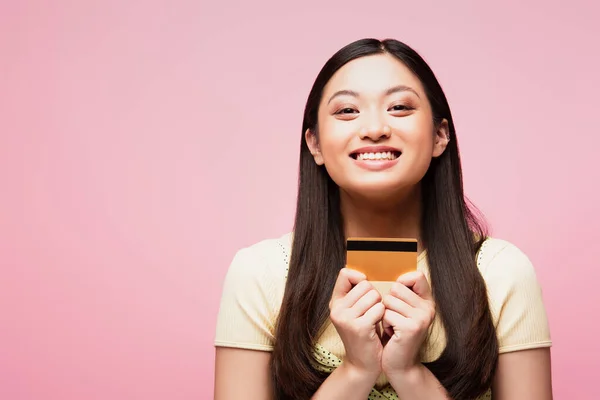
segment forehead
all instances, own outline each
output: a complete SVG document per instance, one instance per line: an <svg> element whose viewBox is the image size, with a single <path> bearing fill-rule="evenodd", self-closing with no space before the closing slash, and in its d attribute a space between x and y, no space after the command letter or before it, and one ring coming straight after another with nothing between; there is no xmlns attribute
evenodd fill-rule
<svg viewBox="0 0 600 400"><path fill-rule="evenodd" d="M356 59L349 62L339 69L332 77L324 88L323 97L326 98L339 90L352 90L365 95L380 95L390 88L399 85L409 86L419 93L423 92L422 86L419 80L403 63L393 56L388 54L377 54Z"/></svg>

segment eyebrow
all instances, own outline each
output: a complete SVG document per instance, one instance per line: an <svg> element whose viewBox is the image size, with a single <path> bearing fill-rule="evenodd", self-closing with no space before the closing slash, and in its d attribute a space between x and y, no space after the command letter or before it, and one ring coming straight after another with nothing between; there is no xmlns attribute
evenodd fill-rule
<svg viewBox="0 0 600 400"><path fill-rule="evenodd" d="M419 94L412 88L408 86L404 85L398 85L388 89L385 93L385 97L395 93L400 92L408 91L413 93L420 98ZM358 92L351 90L341 90L334 93L328 100L328 105L335 98L341 96L346 95L358 98L360 96Z"/></svg>

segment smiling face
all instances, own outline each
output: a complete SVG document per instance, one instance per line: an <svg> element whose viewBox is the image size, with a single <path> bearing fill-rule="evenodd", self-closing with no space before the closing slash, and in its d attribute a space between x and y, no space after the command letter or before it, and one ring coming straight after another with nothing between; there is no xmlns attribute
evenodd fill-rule
<svg viewBox="0 0 600 400"><path fill-rule="evenodd" d="M417 185L426 173L433 157L441 155L446 148L448 127L447 120L434 127L431 107L420 80L403 64L389 53L358 58L346 64L335 73L324 89L319 107L317 132L308 129L305 134L308 146L317 164L324 165L332 179L343 191L369 198L387 197Z"/></svg>

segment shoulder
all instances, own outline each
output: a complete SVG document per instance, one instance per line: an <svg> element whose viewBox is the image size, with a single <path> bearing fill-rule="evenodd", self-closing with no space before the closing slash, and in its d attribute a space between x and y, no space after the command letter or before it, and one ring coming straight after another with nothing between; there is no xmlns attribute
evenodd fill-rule
<svg viewBox="0 0 600 400"><path fill-rule="evenodd" d="M543 299L542 288L537 278L534 266L529 257L518 247L514 244L505 240L494 238L489 238L484 243L478 254L478 265L487 287L490 309L497 331L500 353L540 347L551 347L551 341L548 321Z"/></svg>
<svg viewBox="0 0 600 400"><path fill-rule="evenodd" d="M478 253L477 260L478 267L486 282L491 283L499 279L509 281L518 280L529 277L535 278L535 269L529 257L523 250L513 243L503 239L490 237L486 239Z"/></svg>
<svg viewBox="0 0 600 400"><path fill-rule="evenodd" d="M287 273L287 263L289 251L289 234L277 238L265 239L240 249L235 254L228 269L223 285L219 309L215 342L217 346L233 347L260 350L269 350L273 348L275 324L285 288L285 277Z"/></svg>
<svg viewBox="0 0 600 400"><path fill-rule="evenodd" d="M281 236L263 239L241 248L236 251L228 271L228 275L234 274L248 278L257 277L268 275L271 280L275 280L284 279L287 274L291 244L291 233L287 233Z"/></svg>

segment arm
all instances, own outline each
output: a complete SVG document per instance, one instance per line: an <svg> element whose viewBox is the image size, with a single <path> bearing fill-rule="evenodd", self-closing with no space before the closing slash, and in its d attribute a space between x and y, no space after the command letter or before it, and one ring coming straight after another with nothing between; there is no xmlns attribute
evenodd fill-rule
<svg viewBox="0 0 600 400"><path fill-rule="evenodd" d="M550 348L541 348L500 354L497 370L492 389L494 400L552 400L551 369Z"/></svg>
<svg viewBox="0 0 600 400"><path fill-rule="evenodd" d="M522 251L512 244L506 244L495 251L487 251L491 260L483 265L490 296L490 306L497 323L497 330L500 353L496 372L492 386L494 400L552 400L551 365L551 339L541 286L537 279L536 272L532 263Z"/></svg>
<svg viewBox="0 0 600 400"><path fill-rule="evenodd" d="M493 400L552 400L551 365L550 348L540 348L538 349L526 350L500 354L497 369L492 388ZM432 373L422 365L413 370L391 378L390 382L397 392L400 398L413 399L448 399L446 392Z"/></svg>
<svg viewBox="0 0 600 400"><path fill-rule="evenodd" d="M350 364L342 362L342 364L333 371L324 382L312 398L312 400L363 400L367 398L376 381L378 376L365 374L357 370Z"/></svg>
<svg viewBox="0 0 600 400"><path fill-rule="evenodd" d="M231 266L226 283L218 321L215 375L215 399L249 398L262 400L274 398L269 368L273 338L272 328L263 324L271 319L268 311L273 305L263 303L268 293L263 284L268 277L256 279L257 268L247 269L246 265L257 266L256 262L250 265L248 258L240 262L240 256ZM346 359L325 381L314 395L314 399L351 399L363 400L367 398L380 373L381 342L376 332L376 322L381 320L384 309L379 296L362 274L344 268L339 274L330 307L332 322L340 334L346 348ZM256 292L264 295L255 296Z"/></svg>
<svg viewBox="0 0 600 400"><path fill-rule="evenodd" d="M399 398L409 400L445 400L450 399L445 389L434 375L420 362L419 350L435 317L435 306L432 298L431 289L422 271L402 275L393 286L389 294L384 297L383 302L386 308L383 320L383 324L386 333L390 338L385 347L382 362L383 369L391 385L396 392Z"/></svg>
<svg viewBox="0 0 600 400"><path fill-rule="evenodd" d="M222 347L216 348L215 369L215 386L214 399L219 400L240 399L249 398L259 400L269 400L273 398L270 381L269 368L270 352Z"/></svg>
<svg viewBox="0 0 600 400"><path fill-rule="evenodd" d="M552 400L551 365L550 348L541 348L537 349L526 350L500 354L497 369L492 388L493 400ZM448 399L446 392L441 386L439 382L428 369L421 365L413 370L401 375L394 376L390 381L400 398L413 399Z"/></svg>
<svg viewBox="0 0 600 400"><path fill-rule="evenodd" d="M281 296L285 283L283 277L284 268L272 267L270 263L271 252L280 251L278 247L266 248L262 245L245 248L237 252L232 261L225 277L217 321L215 340L216 349L215 358L214 400L246 399L269 400L273 398L269 373L269 366L273 342L273 315Z"/></svg>
<svg viewBox="0 0 600 400"><path fill-rule="evenodd" d="M215 400L243 399L248 398L259 400L269 400L274 398L271 383L269 371L270 352L221 347L216 349L215 374ZM367 398L378 376L371 376L361 373L349 364L343 362L325 381L311 399L316 400L326 399L363 400Z"/></svg>
<svg viewBox="0 0 600 400"><path fill-rule="evenodd" d="M368 397L381 372L381 355L383 348L376 326L383 316L385 309L381 301L381 296L366 279L366 275L344 267L339 273L334 287L330 304L330 320L339 334L346 350L346 356L342 362L327 378L311 399L316 400L347 400L363 400Z"/></svg>
<svg viewBox="0 0 600 400"><path fill-rule="evenodd" d="M397 393L399 398L403 399L418 400L448 400L450 399L446 391L434 375L422 364L417 365L401 374L397 374L388 378L390 383Z"/></svg>

